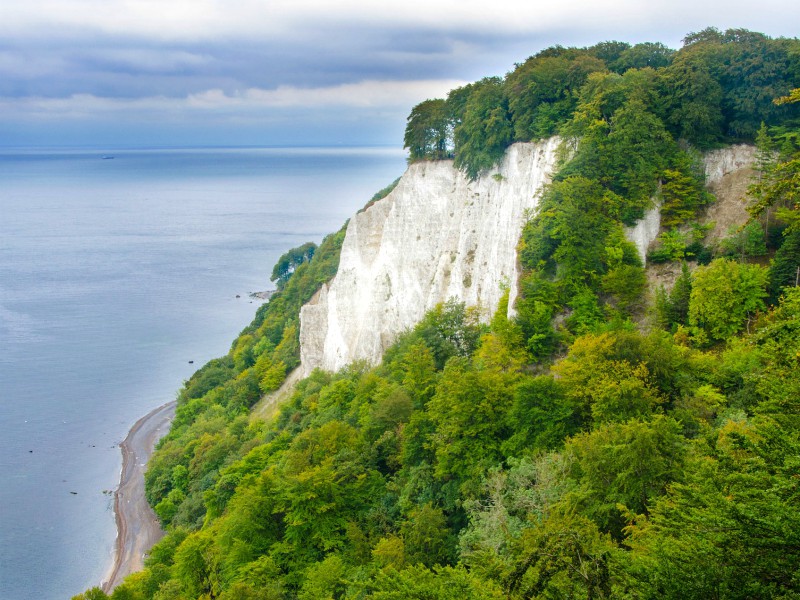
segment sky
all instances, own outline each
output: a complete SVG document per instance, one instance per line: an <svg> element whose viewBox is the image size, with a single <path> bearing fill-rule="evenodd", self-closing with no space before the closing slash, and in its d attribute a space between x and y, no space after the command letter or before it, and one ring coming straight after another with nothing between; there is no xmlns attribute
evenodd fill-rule
<svg viewBox="0 0 800 600"><path fill-rule="evenodd" d="M0 146L89 146L120 147L246 145L401 145L406 116L415 104L428 98L444 97L450 89L489 75L502 75L537 51L555 44L585 46L606 40L657 41L678 49L685 34L712 26L722 29L743 27L775 37L800 35L800 13L794 0L554 0L548 3L535 0L1 0L0 5Z"/></svg>

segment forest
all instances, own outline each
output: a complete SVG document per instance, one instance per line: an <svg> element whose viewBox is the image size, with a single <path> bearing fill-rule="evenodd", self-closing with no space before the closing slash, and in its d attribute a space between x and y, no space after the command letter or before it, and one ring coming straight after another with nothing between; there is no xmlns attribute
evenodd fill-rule
<svg viewBox="0 0 800 600"><path fill-rule="evenodd" d="M150 552L143 571L131 575L109 595L94 587L75 600L562 599L790 599L800 595L800 39L773 39L753 31L708 29L687 35L677 52L657 43L604 42L588 48L551 47L532 56L502 77L486 78L412 108L404 140L411 161L450 159L472 179L491 169L511 143L561 136L563 153L558 170L524 229L517 251L523 270L513 320L507 317L508 295L488 324L456 299L440 305L394 343L379 366L355 363L336 373L317 371L299 383L273 419L255 418L249 410L299 363L299 309L336 271L345 229L283 255L272 275L279 289L232 344L230 353L200 368L179 392L177 416L148 466L147 496L168 534ZM748 190L749 220L719 243L711 243L698 219L716 198L705 188L701 152L742 141L757 145L756 175ZM623 231L659 202L663 228L647 264L674 264L680 273L674 284L649 290L646 267Z"/></svg>

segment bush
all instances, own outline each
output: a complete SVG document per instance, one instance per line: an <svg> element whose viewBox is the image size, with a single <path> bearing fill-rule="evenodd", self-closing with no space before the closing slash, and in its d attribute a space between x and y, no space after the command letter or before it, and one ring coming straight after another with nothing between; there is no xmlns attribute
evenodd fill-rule
<svg viewBox="0 0 800 600"><path fill-rule="evenodd" d="M766 288L768 273L766 269L757 265L740 264L726 259L716 259L706 266L698 267L694 274L689 306L689 323L703 331L712 339L720 341L728 339L743 328L747 319L757 311L765 307Z"/></svg>

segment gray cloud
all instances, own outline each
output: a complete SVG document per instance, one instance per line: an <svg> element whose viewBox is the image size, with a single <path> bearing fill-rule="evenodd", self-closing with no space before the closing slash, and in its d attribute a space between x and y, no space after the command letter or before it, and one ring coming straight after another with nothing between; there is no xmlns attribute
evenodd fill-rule
<svg viewBox="0 0 800 600"><path fill-rule="evenodd" d="M586 45L609 39L663 42L675 47L684 34L707 27L745 27L775 36L796 34L800 19L792 1L766 0L756 5L741 0L704 2L649 0L522 2L510 0L392 0L380 3L369 0L236 0L42 0L35 2L5 2L0 9L0 143L38 143L61 130L60 137L124 136L135 128L139 137L156 130L197 138L192 126L207 131L209 144L221 135L246 139L261 136L310 142L323 132L330 138L349 136L355 123L369 127L375 141L396 143L410 106L431 94L444 94L446 84L505 72L536 51L553 44Z"/></svg>

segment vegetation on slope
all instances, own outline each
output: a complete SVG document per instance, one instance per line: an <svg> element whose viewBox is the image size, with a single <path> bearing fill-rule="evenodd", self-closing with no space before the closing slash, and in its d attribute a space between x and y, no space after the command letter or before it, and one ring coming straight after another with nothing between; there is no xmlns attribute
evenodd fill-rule
<svg viewBox="0 0 800 600"><path fill-rule="evenodd" d="M251 422L246 411L264 391L274 389L297 360L297 310L336 269L343 231L326 239L308 262L303 258L225 357L202 367L181 392L175 425L152 460L147 477L148 495L169 533L148 556L145 570L131 576L111 594L115 600L174 599L266 600L344 598L786 598L800 596L800 488L800 292L790 274L798 268L798 128L790 83L800 80L798 40L772 40L752 32L707 30L690 36L677 54L656 43L629 46L611 41L588 49L550 48L520 65L504 80L488 79L455 91L434 106L449 119L429 147L424 139L411 149L411 159L440 158L451 130L459 163L472 175L491 164L510 141L560 133L574 146L519 242L524 272L515 320L506 319L506 299L489 325L479 324L475 312L454 301L438 307L393 346L378 367L355 364L335 374L316 372L301 382L274 422ZM752 188L752 212L771 264L732 239L733 252L704 248L692 218L708 201L694 148L756 136L760 123L761 177ZM680 278L648 307L643 266L621 228L641 214L654 194L661 194L671 229L662 241L663 261L704 258L705 266L685 264ZM653 327L647 332L636 326L649 311ZM104 598L98 589L82 597Z"/></svg>
<svg viewBox="0 0 800 600"><path fill-rule="evenodd" d="M163 523L195 529L202 526L207 512L203 496L213 484L217 483L222 465L248 452L260 439L264 424L250 424L249 410L263 394L278 388L288 372L299 364L299 309L336 272L344 233L344 227L339 232L329 235L316 250L308 244L287 253L279 261L273 273L279 287L269 302L259 308L253 321L239 336L227 356L208 362L189 379L179 394L177 413L170 432L161 442L149 465L145 480L147 498Z"/></svg>

